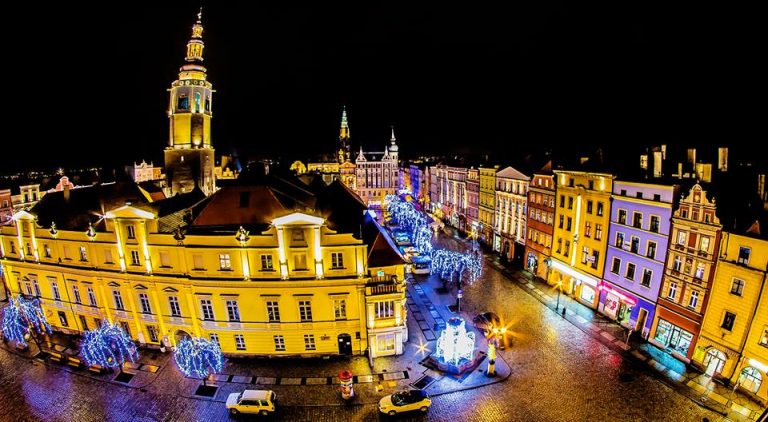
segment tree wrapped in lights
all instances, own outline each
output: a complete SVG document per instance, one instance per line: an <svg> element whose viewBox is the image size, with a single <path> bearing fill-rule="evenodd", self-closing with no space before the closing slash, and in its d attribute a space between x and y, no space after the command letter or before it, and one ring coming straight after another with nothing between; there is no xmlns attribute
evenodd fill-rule
<svg viewBox="0 0 768 422"><path fill-rule="evenodd" d="M50 325L47 321L40 305L39 299L35 298L27 300L21 294L16 299L10 298L8 306L4 310L2 325L3 333L4 338L26 347L28 337L32 335L37 343L36 334L50 334L52 330Z"/></svg>
<svg viewBox="0 0 768 422"><path fill-rule="evenodd" d="M188 376L197 376L202 378L204 385L208 376L223 370L223 358L221 350L217 343L206 339L185 337L177 345L174 354L175 361L181 372Z"/></svg>
<svg viewBox="0 0 768 422"><path fill-rule="evenodd" d="M114 368L121 367L128 360L135 362L138 358L138 352L135 344L122 329L117 323L113 324L106 323L93 330L86 331L81 346L81 354L85 362L90 366L97 365L107 368Z"/></svg>
<svg viewBox="0 0 768 422"><path fill-rule="evenodd" d="M431 255L433 250L432 241L432 232L426 224L421 224L414 232L413 243L419 254L424 255Z"/></svg>

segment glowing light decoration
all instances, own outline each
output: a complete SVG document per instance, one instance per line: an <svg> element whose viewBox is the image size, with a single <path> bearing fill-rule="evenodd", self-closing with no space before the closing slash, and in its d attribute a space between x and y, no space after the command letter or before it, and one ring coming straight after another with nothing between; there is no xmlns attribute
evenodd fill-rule
<svg viewBox="0 0 768 422"><path fill-rule="evenodd" d="M475 342L475 333L466 331L465 321L461 318L455 317L448 320L445 328L438 339L434 356L442 363L455 366L458 366L473 359Z"/></svg>
<svg viewBox="0 0 768 422"><path fill-rule="evenodd" d="M29 300L25 299L21 294L16 299L10 298L9 305L4 309L2 325L3 336L10 341L14 341L26 347L27 343L28 335L34 334L51 333L52 329L46 319L38 298L33 298Z"/></svg>
<svg viewBox="0 0 768 422"><path fill-rule="evenodd" d="M196 376L205 379L211 374L219 372L223 369L223 357L219 345L215 342L200 338L196 338L184 337L177 345L174 355L175 361L181 372L188 376Z"/></svg>
<svg viewBox="0 0 768 422"><path fill-rule="evenodd" d="M81 354L85 362L90 366L97 365L108 368L114 368L119 367L128 360L135 362L139 357L136 345L126 334L117 323L113 324L105 323L93 330L86 331L81 344Z"/></svg>
<svg viewBox="0 0 768 422"><path fill-rule="evenodd" d="M432 261L431 274L450 280L456 272L459 277L459 282L466 282L470 284L479 279L482 274L482 256L477 250L473 250L463 253L442 249L435 251L432 256Z"/></svg>

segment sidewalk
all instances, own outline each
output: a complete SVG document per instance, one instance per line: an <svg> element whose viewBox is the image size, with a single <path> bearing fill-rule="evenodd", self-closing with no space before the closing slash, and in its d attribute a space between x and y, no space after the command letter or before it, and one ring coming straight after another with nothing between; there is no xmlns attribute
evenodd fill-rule
<svg viewBox="0 0 768 422"><path fill-rule="evenodd" d="M533 276L527 272L512 270L503 265L497 257L486 255L486 262L553 311L559 313L568 321L622 356L629 357L646 365L663 381L698 404L734 420L756 420L766 409L746 396L711 380L711 378L696 371L634 334L627 343L628 329L604 317L594 310L584 305L565 294L560 294L559 305L556 311L558 294L556 289L549 285L543 280Z"/></svg>

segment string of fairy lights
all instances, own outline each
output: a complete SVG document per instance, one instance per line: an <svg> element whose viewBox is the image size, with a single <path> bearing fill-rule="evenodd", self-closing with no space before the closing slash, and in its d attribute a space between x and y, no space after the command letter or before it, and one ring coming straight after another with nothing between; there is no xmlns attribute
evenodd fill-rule
<svg viewBox="0 0 768 422"><path fill-rule="evenodd" d="M30 335L48 333L52 332L51 326L47 321L43 312L38 298L27 299L20 295L16 298L10 298L9 304L5 308L3 313L2 326L3 335L7 340L15 342L23 346L27 346L27 341Z"/></svg>
<svg viewBox="0 0 768 422"><path fill-rule="evenodd" d="M204 379L211 374L221 371L223 367L223 358L221 350L217 342L202 338L194 337L196 338L185 337L178 343L174 352L174 357L179 370L187 376L196 376Z"/></svg>
<svg viewBox="0 0 768 422"><path fill-rule="evenodd" d="M139 357L136 345L118 324L113 324L105 323L93 330L86 331L81 342L81 355L86 363L90 366L98 365L105 368L116 368L121 366L127 361L135 362Z"/></svg>

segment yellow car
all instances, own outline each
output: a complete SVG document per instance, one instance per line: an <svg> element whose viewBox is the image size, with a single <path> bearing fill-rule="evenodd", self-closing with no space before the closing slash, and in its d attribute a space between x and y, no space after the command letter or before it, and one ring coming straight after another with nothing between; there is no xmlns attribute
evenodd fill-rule
<svg viewBox="0 0 768 422"><path fill-rule="evenodd" d="M259 414L265 416L275 412L277 399L275 393L270 390L246 390L241 393L231 393L228 397L226 403L226 407L233 416L241 413L246 414Z"/></svg>
<svg viewBox="0 0 768 422"><path fill-rule="evenodd" d="M421 390L409 390L397 392L382 398L379 403L379 412L392 416L399 413L417 410L425 413L431 405L431 399L425 391Z"/></svg>

